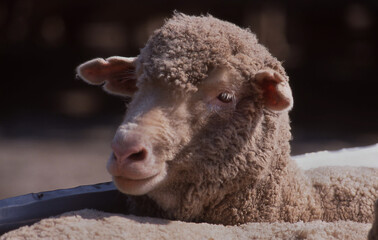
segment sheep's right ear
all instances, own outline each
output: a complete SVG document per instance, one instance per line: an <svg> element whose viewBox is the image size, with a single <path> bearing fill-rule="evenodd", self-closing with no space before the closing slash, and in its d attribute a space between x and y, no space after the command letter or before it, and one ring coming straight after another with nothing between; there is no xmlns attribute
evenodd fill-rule
<svg viewBox="0 0 378 240"><path fill-rule="evenodd" d="M103 85L104 90L112 94L131 97L137 89L136 84L135 66L134 64L135 58L128 58L115 56L106 59L98 58L88 61L82 64L77 67L77 73L78 77L90 84L97 85Z"/></svg>
<svg viewBox="0 0 378 240"><path fill-rule="evenodd" d="M259 87L262 92L262 96L266 108L272 111L277 112L289 111L293 106L293 99L291 89L289 85L288 80L282 76L282 75L275 71L270 69L261 70L256 73L255 78Z"/></svg>

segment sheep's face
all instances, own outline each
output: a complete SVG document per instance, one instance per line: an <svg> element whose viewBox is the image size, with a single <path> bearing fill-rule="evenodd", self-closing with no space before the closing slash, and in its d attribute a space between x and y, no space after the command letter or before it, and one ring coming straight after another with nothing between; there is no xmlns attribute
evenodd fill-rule
<svg viewBox="0 0 378 240"><path fill-rule="evenodd" d="M112 143L114 154L110 159L108 165L108 170L114 177L114 181L121 191L131 194L144 194L150 191L160 184L167 176L173 174L170 167L171 161L177 164L180 160L179 153L193 138L211 120L219 122L226 121L231 115L235 108L237 91L240 87L230 83L228 73L222 69L213 71L207 80L194 92L181 92L159 81L150 81L139 84L127 111L124 121L119 128Z"/></svg>
<svg viewBox="0 0 378 240"><path fill-rule="evenodd" d="M224 67L218 67L209 72L208 77L199 83L195 91L183 91L160 80L139 81L144 72L136 74L134 65L135 61L131 58L113 57L106 60L96 59L83 64L78 67L78 75L86 81L93 84L104 84L105 90L112 93L132 97L124 120L118 129L112 142L113 153L108 161L107 168L119 190L125 193L135 195L145 194L157 189L161 186L179 183L180 173L192 171L194 177L200 170L201 163L197 155L204 159L203 152L197 152L193 146L200 139L211 144L215 135L219 136L219 132L225 127L233 124L236 115L242 115L241 108L249 107L262 108L258 104L258 99L263 100L264 107L274 111L283 111L289 109L292 103L290 88L282 76L271 70L263 70L255 74L254 79L259 89L252 92L252 85L250 81L242 78L235 70ZM207 145L200 148L206 149Z"/></svg>

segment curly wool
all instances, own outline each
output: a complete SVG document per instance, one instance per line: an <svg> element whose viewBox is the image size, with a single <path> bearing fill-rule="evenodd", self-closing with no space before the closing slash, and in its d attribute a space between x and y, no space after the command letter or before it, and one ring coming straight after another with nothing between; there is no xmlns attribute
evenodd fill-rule
<svg viewBox="0 0 378 240"><path fill-rule="evenodd" d="M245 79L250 79L259 69L270 68L276 70L283 76L287 77L286 73L278 60L272 56L264 46L258 44L256 36L247 29L242 29L234 24L217 19L211 16L188 16L180 13L176 13L162 27L154 32L139 55L137 65L143 68L144 77L142 75L140 82L150 79L158 79L186 90L197 90L196 86L201 83L201 80L206 79L211 69L217 66L224 66L233 68L237 70L243 75ZM137 72L141 72L141 69L137 70Z"/></svg>
<svg viewBox="0 0 378 240"><path fill-rule="evenodd" d="M204 130L198 133L170 165L170 172L179 172L180 176L171 173L166 185L148 195L160 205L163 204L164 199L160 199L160 193L176 190L175 196L180 196L180 205L175 208L164 209L163 213L164 217L192 221L202 221L227 224L234 224L252 221L272 221L284 218L279 206L282 194L280 185L286 185L285 190L297 182L286 181L287 167L290 150L289 142L291 138L288 113L277 114L263 110L257 99L251 99L238 104L238 110L220 132L217 122L208 122ZM207 78L212 67L224 66L235 71L239 77L233 81L241 81L243 88L253 91L251 87L253 77L257 71L268 68L275 70L289 80L280 62L270 54L266 48L258 43L256 36L248 30L242 29L235 25L209 16L203 17L188 16L176 13L163 27L155 31L139 55L137 62L137 72L143 72L139 79L139 85L145 81L158 80L188 91L195 90L202 80ZM310 192L306 187L310 185L308 181L303 181L299 188L303 192L292 194L298 199L294 202L301 210L294 209L287 220L291 221L316 219L321 214L303 215L297 211L316 212L314 200L306 198L302 200L299 195ZM262 195L259 189L261 185L263 189L266 182L270 182L273 188L266 188ZM272 174L275 170L277 179L264 179L266 174ZM255 201L259 197L267 197L267 200ZM242 192L249 194L249 196L238 196ZM281 170L286 173L281 176L277 173ZM302 176L297 176L297 181L301 180ZM251 207L248 202L257 205ZM273 206L278 211L272 212Z"/></svg>
<svg viewBox="0 0 378 240"><path fill-rule="evenodd" d="M143 190L130 187L124 191L131 194L147 194L142 197L130 198L131 213L141 213L179 220L227 224L239 224L252 221L264 222L285 221L289 222L321 220L333 221L342 219L369 222L373 220L373 200L378 198L378 170L347 170L354 173L345 175L341 169L327 171L319 169L327 174L309 173L310 177L300 170L290 157L290 123L288 115L292 102L288 78L280 62L258 43L255 35L234 25L209 16L194 17L176 13L165 25L154 33L135 61L117 57L111 59L125 63L122 69L136 69L136 88L123 90L126 95L135 92L124 121L114 139L127 137L128 133L122 130L132 126L135 135L147 136L139 141L148 141L155 157L144 163L144 167L155 167L151 162L160 164L164 169L156 185L152 183ZM222 81L227 82L235 96L235 102L219 108L219 112L211 109L219 103L216 96L223 91L230 91L222 85ZM79 71L98 63L102 69L111 62L95 59L79 67ZM122 84L124 79L113 79L109 68L101 81L113 81L115 86ZM273 78L261 79L261 73L273 73ZM92 76L92 83L99 84L98 76ZM280 107L280 100L288 100ZM88 68L88 76L94 75Z"/></svg>
<svg viewBox="0 0 378 240"><path fill-rule="evenodd" d="M175 156L175 160L167 162L170 174L160 186L142 197L133 197L131 204L134 208L132 212L138 214L142 213L166 218L190 221L226 224L239 224L252 221L261 222L288 221L292 222L322 219L327 221L346 220L369 222L373 220L373 199L378 198L378 170L365 170L356 172L351 176L341 174L343 169L330 173L335 174L339 171L341 178L356 178L357 180L336 182L332 184L319 175L308 176L300 170L290 157L290 123L287 111L277 113L267 110L259 97L254 76L258 70L268 69L277 70L288 82L288 78L280 62L270 54L266 48L259 44L254 34L233 24L208 16L196 17L177 13L162 26L154 32L136 60L136 68L139 85L147 84L151 81L164 82L175 90L181 90L188 95L197 90L212 68L225 67L237 75L232 81L242 89L249 92L237 104L236 109L225 122L219 123L223 119L211 118L199 130L199 124L192 126L190 140ZM170 116L177 126L186 124L185 120ZM366 183L361 177L366 172L370 175ZM177 146L169 146L170 151L174 151ZM332 198L337 191L338 201ZM178 204L168 204L172 199ZM169 134L175 136L173 129Z"/></svg>
<svg viewBox="0 0 378 240"><path fill-rule="evenodd" d="M352 176L341 174L343 170L339 169L340 177L357 178L355 182L348 180L331 184L316 175L308 177L298 168L290 157L290 144L291 136L288 112L275 113L264 109L262 101L254 96L256 91L254 80L256 72L263 69L277 70L288 82L288 78L280 62L270 54L266 48L258 43L255 35L248 30L240 28L233 24L208 16L195 17L176 13L164 26L154 32L137 58L136 65L139 76L138 84L146 84L150 81L164 82L175 90L196 91L202 80L206 79L211 69L222 65L234 72L239 76L232 80L244 89L248 89L250 97L239 102L236 110L221 130L217 119L207 122L205 127L199 131L192 129L196 133L191 140L169 165L170 174L162 186L143 197L137 197L134 206L141 211L148 205L157 207L155 211L150 208L148 215L161 216L167 218L191 221L227 224L238 224L252 221L261 222L286 221L292 222L322 219L329 221L344 219L366 222L371 222L373 218L373 199L378 197L376 181L378 174L378 170L370 170L370 182L366 182L360 177L368 170L358 171ZM177 206L170 206L166 204L170 194L174 194L175 198L179 198ZM340 199L344 197L342 205L331 197L336 190Z"/></svg>

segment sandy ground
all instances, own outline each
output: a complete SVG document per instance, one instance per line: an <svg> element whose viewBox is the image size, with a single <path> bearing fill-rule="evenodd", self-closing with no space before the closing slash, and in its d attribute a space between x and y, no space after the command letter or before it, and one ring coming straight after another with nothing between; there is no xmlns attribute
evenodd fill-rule
<svg viewBox="0 0 378 240"><path fill-rule="evenodd" d="M111 151L110 146L111 135L103 135L99 136L87 137L78 140L64 139L0 139L0 199L35 192L74 187L80 185L92 184L102 182L111 181L110 175L106 172L105 165Z"/></svg>
<svg viewBox="0 0 378 240"><path fill-rule="evenodd" d="M107 128L85 130L76 135L68 137L51 137L36 138L32 136L11 138L0 137L0 199L36 192L67 188L109 181L112 181L105 168L106 162L110 154L110 143L115 128L112 126ZM293 154L298 154L323 150L333 150L360 145L344 141L337 141L333 140L325 141L304 141L300 140L292 142ZM368 144L376 143L378 141L372 141Z"/></svg>

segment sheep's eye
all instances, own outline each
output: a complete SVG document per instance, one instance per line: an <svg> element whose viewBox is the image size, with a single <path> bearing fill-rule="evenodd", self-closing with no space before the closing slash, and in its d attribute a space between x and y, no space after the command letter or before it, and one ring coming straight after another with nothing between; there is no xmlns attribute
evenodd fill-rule
<svg viewBox="0 0 378 240"><path fill-rule="evenodd" d="M233 95L230 93L227 92L223 92L219 94L217 98L219 98L217 99L224 103L230 103L233 99Z"/></svg>

